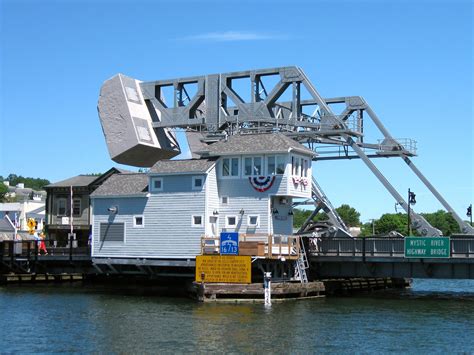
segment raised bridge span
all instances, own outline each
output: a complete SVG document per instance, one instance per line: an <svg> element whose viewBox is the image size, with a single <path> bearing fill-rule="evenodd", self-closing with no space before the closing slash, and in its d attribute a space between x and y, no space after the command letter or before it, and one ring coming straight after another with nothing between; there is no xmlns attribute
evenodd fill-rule
<svg viewBox="0 0 474 355"><path fill-rule="evenodd" d="M474 236L454 236L449 239L448 257L405 257L405 238L401 237L392 238L388 237L342 238L313 238L308 253L310 268L313 277L322 278L382 277L413 278L462 279L474 279Z"/></svg>

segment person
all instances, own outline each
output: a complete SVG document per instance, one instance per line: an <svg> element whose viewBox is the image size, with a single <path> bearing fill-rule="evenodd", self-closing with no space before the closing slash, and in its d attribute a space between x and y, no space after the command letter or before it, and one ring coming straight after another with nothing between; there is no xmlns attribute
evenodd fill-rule
<svg viewBox="0 0 474 355"><path fill-rule="evenodd" d="M46 248L45 239L45 234L43 233L40 234L39 249L39 254L40 256L42 250L44 253L44 255L48 255L48 252Z"/></svg>

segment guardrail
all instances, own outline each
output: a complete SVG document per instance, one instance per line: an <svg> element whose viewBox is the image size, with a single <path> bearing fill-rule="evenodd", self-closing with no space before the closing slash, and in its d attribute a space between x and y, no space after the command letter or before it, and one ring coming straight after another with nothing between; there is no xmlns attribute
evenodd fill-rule
<svg viewBox="0 0 474 355"><path fill-rule="evenodd" d="M41 258L64 256L68 257L68 259L72 261L75 256L90 256L91 247L76 247L72 236L67 246L63 247L56 247L53 239L33 240L6 240L0 241L0 261L5 259L13 261L16 259L26 259L27 261L36 260L41 256ZM47 252L42 251L39 244L43 241L45 244Z"/></svg>
<svg viewBox="0 0 474 355"><path fill-rule="evenodd" d="M404 242L405 238L377 237L364 237L360 238L311 238L309 254L315 256L329 256L380 257L404 257ZM451 253L450 257L455 258L474 258L474 237L450 237Z"/></svg>
<svg viewBox="0 0 474 355"><path fill-rule="evenodd" d="M290 260L295 260L299 258L301 250L301 238L297 236L277 235L259 234L239 234L239 245L241 252L246 243L255 243L255 252L251 253L247 250L245 254L239 253L239 255L248 255L267 258L268 259L279 259L283 257ZM220 237L201 236L201 255L213 255L220 253Z"/></svg>

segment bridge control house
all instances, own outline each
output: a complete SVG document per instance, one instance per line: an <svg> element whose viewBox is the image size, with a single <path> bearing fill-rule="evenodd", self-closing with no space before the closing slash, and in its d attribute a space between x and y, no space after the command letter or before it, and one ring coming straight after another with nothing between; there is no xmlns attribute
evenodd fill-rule
<svg viewBox="0 0 474 355"><path fill-rule="evenodd" d="M293 219L292 204L294 198L311 198L312 175L311 162L316 153L280 133L251 135L232 135L228 139L208 145L199 153L200 159L159 161L146 173L129 173L113 175L91 194L93 213L93 239L92 254L95 264L117 264L132 263L130 259L167 260L171 264L192 260L203 252L202 238L217 238L221 232L237 232L244 237L261 235L272 236L276 235L287 236L292 234Z"/></svg>

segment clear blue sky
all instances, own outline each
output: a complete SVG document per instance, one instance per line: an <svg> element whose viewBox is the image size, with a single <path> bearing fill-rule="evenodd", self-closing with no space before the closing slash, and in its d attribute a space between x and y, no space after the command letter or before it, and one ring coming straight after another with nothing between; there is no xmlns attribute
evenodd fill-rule
<svg viewBox="0 0 474 355"><path fill-rule="evenodd" d="M96 110L99 90L103 81L119 72L145 81L222 72L290 65L302 67L323 96L362 95L376 112L394 137L412 137L418 141L419 156L413 160L464 219L467 205L473 201L473 1L285 1L208 2L110 1L18 1L0 0L1 117L0 176L12 173L57 181L82 173L103 172L115 164L109 157ZM378 218L383 212L394 212L394 201L361 161L315 162L314 173L334 204L348 203L362 212L362 219ZM441 207L399 158L374 161L404 196L410 186L417 194L416 211L431 212ZM372 141L382 137L377 135L368 139Z"/></svg>

